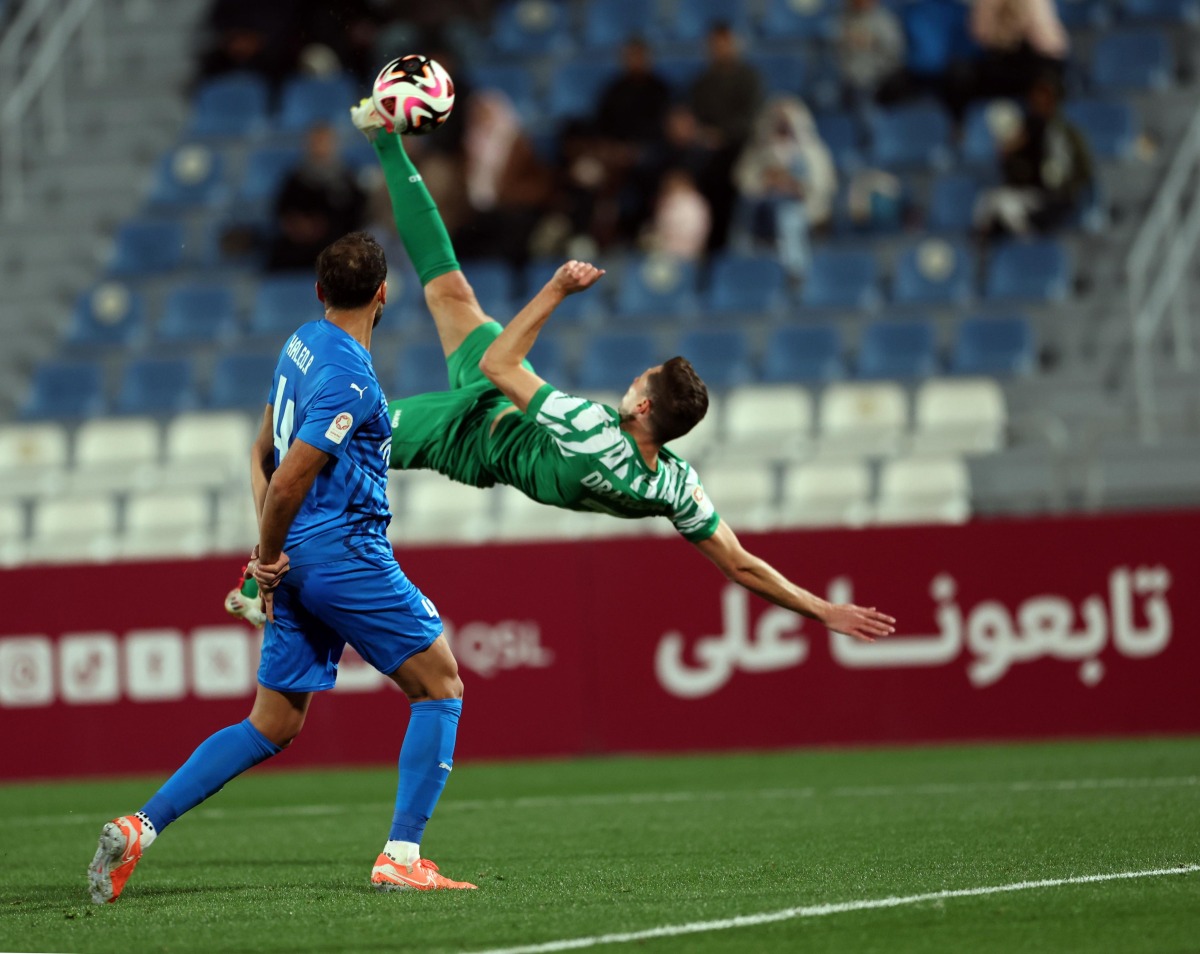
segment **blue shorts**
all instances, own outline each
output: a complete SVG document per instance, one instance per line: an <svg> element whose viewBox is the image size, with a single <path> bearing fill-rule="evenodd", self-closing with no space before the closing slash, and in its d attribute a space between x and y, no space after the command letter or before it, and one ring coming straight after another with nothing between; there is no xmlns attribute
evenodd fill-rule
<svg viewBox="0 0 1200 954"><path fill-rule="evenodd" d="M290 569L274 593L274 622L266 623L257 680L266 688L284 692L306 692L330 689L335 685L338 663L347 642L361 657L382 673L391 674L408 658L428 648L443 631L436 608L403 573L393 556L367 553L332 562L308 564Z"/></svg>

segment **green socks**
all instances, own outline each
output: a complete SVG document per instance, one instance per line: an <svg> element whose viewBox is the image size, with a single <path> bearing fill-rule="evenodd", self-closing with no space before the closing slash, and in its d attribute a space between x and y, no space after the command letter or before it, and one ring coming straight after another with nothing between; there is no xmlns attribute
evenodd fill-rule
<svg viewBox="0 0 1200 954"><path fill-rule="evenodd" d="M433 200L415 167L403 149L398 136L381 130L375 136L374 147L382 165L399 235L423 286L436 277L460 268L451 241Z"/></svg>

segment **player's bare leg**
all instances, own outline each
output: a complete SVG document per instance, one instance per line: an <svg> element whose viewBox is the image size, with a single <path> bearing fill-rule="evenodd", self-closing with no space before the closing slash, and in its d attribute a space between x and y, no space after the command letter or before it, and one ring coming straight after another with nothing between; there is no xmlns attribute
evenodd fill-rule
<svg viewBox="0 0 1200 954"><path fill-rule="evenodd" d="M448 356L458 349L469 334L482 325L492 320L482 310L468 281L461 270L455 270L441 275L431 280L425 287L426 302L434 321L444 354Z"/></svg>

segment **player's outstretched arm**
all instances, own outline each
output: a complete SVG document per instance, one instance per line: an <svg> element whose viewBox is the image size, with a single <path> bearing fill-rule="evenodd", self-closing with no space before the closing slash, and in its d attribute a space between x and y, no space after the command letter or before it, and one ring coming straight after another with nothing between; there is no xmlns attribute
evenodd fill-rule
<svg viewBox="0 0 1200 954"><path fill-rule="evenodd" d="M546 382L523 365L545 323L565 296L591 288L606 272L588 263L573 260L564 264L529 303L520 311L489 346L480 362L480 371L523 412L538 390Z"/></svg>
<svg viewBox="0 0 1200 954"><path fill-rule="evenodd" d="M794 584L765 561L746 551L730 527L722 519L715 533L707 539L694 544L698 550L719 567L727 578L775 604L821 622L830 629L869 642L894 632L895 619L871 607L866 608L850 604L832 604Z"/></svg>

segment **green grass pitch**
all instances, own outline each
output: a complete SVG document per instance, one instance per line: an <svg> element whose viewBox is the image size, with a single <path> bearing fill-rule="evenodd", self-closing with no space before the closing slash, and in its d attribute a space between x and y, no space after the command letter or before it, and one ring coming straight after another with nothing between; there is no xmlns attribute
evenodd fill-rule
<svg viewBox="0 0 1200 954"><path fill-rule="evenodd" d="M139 807L158 779L0 786L7 836L0 845L0 949L7 951L108 952L207 952L476 951L541 944L815 906L1100 874L1171 869L1200 863L1200 738L1114 742L626 758L514 764L459 764L423 844L449 877L476 881L479 892L375 894L366 882L390 820L395 770L253 771L174 825L147 853L119 902L99 908L87 901L85 873L103 820ZM911 902L888 908L802 914L780 921L610 944L597 950L659 952L967 952L1058 951L1180 952L1200 950L1200 871Z"/></svg>

